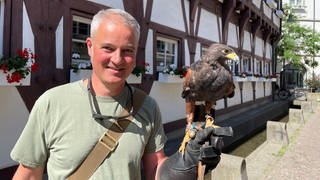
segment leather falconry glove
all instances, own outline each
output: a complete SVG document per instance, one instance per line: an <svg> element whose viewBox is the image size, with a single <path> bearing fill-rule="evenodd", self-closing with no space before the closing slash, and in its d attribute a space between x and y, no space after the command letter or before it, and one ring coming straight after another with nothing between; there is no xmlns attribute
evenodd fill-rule
<svg viewBox="0 0 320 180"><path fill-rule="evenodd" d="M204 129L197 132L195 138L190 140L187 145L184 155L183 155L178 151L167 159L163 163L159 170L157 179L162 180L170 180L174 179L193 180L197 179L198 175L198 165L199 161L206 165L206 172L215 168L218 164L220 160L221 151L223 144L222 136L232 136L233 132L231 127L222 127L216 128L212 127L208 127ZM204 145L206 141L209 141L209 145Z"/></svg>

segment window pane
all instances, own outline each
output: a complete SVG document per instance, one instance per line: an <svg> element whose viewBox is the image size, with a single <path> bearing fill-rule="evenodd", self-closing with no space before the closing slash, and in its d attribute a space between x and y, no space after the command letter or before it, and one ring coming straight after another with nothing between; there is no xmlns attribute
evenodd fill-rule
<svg viewBox="0 0 320 180"><path fill-rule="evenodd" d="M167 67L172 64L176 65L177 67L177 46L178 42L174 40L160 37L157 38L157 43L156 62L156 70L158 71L162 71Z"/></svg>
<svg viewBox="0 0 320 180"><path fill-rule="evenodd" d="M165 51L165 42L158 40L157 41L157 52L161 52L164 53Z"/></svg>
<svg viewBox="0 0 320 180"><path fill-rule="evenodd" d="M91 67L90 58L87 51L86 40L86 38L90 36L90 19L83 18L81 17L75 16L74 15L72 25L73 23L72 32L72 61L71 63L73 67L75 66L79 68L89 68Z"/></svg>
<svg viewBox="0 0 320 180"><path fill-rule="evenodd" d="M174 59L174 55L167 55L166 58L166 65L175 64Z"/></svg>
<svg viewBox="0 0 320 180"><path fill-rule="evenodd" d="M166 53L170 54L174 54L175 52L175 44L167 43L167 49Z"/></svg>
<svg viewBox="0 0 320 180"><path fill-rule="evenodd" d="M85 43L81 42L73 42L72 45L72 52L77 53L81 56L77 59L87 59L86 60L90 59L90 58L87 52L87 47ZM76 59L78 58L74 58Z"/></svg>
<svg viewBox="0 0 320 180"><path fill-rule="evenodd" d="M251 58L248 56L243 56L242 65L243 65L242 70L242 72L250 73L251 71L251 66L250 68L251 64L250 61L251 63Z"/></svg>
<svg viewBox="0 0 320 180"><path fill-rule="evenodd" d="M164 61L164 56L165 58L164 54L160 53L157 53L156 62L157 71L163 71L165 66Z"/></svg>

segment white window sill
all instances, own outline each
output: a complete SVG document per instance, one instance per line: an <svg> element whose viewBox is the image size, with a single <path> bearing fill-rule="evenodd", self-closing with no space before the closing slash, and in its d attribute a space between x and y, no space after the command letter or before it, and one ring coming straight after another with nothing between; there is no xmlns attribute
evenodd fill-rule
<svg viewBox="0 0 320 180"><path fill-rule="evenodd" d="M165 83L182 83L184 80L184 78L181 78L181 77L177 75L173 75L167 74L159 73L158 82Z"/></svg>
<svg viewBox="0 0 320 180"><path fill-rule="evenodd" d="M15 82L13 83L8 83L7 81L7 77L6 79L7 74L4 74L2 70L0 70L0 86L30 86L31 73L28 73L30 74L25 77L27 78L21 79L19 83Z"/></svg>

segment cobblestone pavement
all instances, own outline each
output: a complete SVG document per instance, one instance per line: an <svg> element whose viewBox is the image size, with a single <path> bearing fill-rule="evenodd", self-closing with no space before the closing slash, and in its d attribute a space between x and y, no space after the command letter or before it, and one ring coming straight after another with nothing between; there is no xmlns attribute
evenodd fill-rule
<svg viewBox="0 0 320 180"><path fill-rule="evenodd" d="M301 129L298 135L288 147L287 152L275 163L273 168L264 179L271 180L311 180L320 179L320 112L315 112L317 113L311 115L309 120L307 120L305 124Z"/></svg>

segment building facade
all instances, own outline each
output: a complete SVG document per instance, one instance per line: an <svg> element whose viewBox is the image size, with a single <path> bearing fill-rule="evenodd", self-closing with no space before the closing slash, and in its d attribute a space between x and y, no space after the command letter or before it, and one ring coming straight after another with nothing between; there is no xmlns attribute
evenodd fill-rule
<svg viewBox="0 0 320 180"><path fill-rule="evenodd" d="M291 7L293 12L297 17L296 21L302 26L310 28L314 32L320 32L320 12L316 10L320 9L320 2L313 0L283 0L283 4L287 4ZM286 64L284 68L287 71L284 73L286 81L282 83L288 88L299 87L306 86L304 82L308 79L314 78L312 76L320 77L320 66L313 68L305 64L305 68L297 71L297 69L292 68L290 64ZM320 65L320 53L315 54L311 57L312 61L316 61ZM279 64L278 71L282 70L281 64ZM314 43L320 43L319 41Z"/></svg>
<svg viewBox="0 0 320 180"><path fill-rule="evenodd" d="M235 49L241 59L239 64L229 64L235 76L234 78L236 89L235 98L218 100L216 108L217 114L227 113L238 108L263 101L272 101L272 90L276 66L274 51L275 43L279 40L281 20L278 12L281 3L269 0L138 0L43 0L0 0L1 54L5 56L13 56L18 49L29 48L38 55L39 71L28 76L26 82L22 84L12 84L0 83L0 98L2 102L0 108L0 170L16 165L8 156L26 122L30 111L37 98L47 89L79 79L82 73L86 74L90 66L89 60L86 54L85 39L89 34L90 24L93 15L102 8L118 8L126 10L137 19L141 27L141 34L137 58L137 64L148 64L149 70L142 77L140 81L128 81L133 85L144 90L159 103L165 129L168 132L185 122L185 108L184 101L180 95L182 88L181 77L170 76L163 72L167 67L182 68L200 59L201 56L212 43L224 43ZM77 68L77 74L72 70Z"/></svg>

